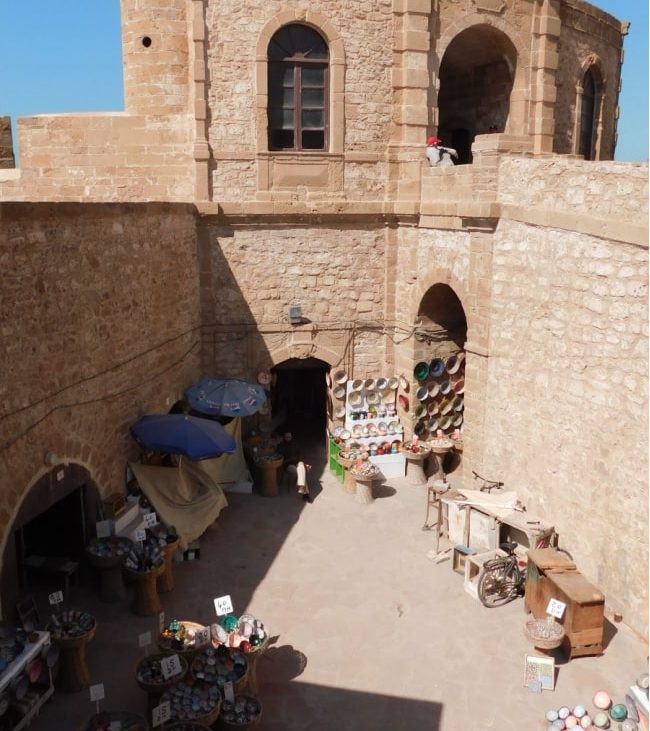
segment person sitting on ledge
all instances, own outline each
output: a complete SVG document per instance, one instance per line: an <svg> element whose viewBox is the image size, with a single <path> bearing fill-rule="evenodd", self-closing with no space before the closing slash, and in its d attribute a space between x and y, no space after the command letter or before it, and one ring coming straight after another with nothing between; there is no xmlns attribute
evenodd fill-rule
<svg viewBox="0 0 650 731"><path fill-rule="evenodd" d="M427 142L426 155L431 166L436 166L440 167L449 166L454 166L455 164L451 157L458 159L458 154L455 149L447 147L441 145L442 140L437 137L428 137Z"/></svg>

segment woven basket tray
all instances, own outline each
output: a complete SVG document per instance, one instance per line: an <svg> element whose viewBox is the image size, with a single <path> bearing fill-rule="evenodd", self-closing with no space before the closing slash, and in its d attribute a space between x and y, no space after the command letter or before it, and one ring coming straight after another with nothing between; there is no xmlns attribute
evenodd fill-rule
<svg viewBox="0 0 650 731"><path fill-rule="evenodd" d="M162 693L168 687L183 679L187 675L188 667L188 662L181 654L170 651L151 655L145 658L141 658L136 665L136 682L141 689L149 693ZM143 681L139 679L139 673L140 669L146 662L154 660L160 660L166 657L169 657L175 654L178 655L179 661L182 669L181 673L159 683Z"/></svg>
<svg viewBox="0 0 650 731"><path fill-rule="evenodd" d="M565 635L564 627L556 622L549 622L545 620L530 620L525 623L524 632L525 636L530 640L535 647L548 650L557 648L561 645Z"/></svg>

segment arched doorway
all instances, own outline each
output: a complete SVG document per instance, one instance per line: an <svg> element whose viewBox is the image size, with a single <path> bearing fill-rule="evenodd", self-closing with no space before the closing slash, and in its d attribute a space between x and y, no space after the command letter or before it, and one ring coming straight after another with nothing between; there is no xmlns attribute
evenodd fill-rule
<svg viewBox="0 0 650 731"><path fill-rule="evenodd" d="M60 465L54 467L34 483L25 496L15 518L3 552L0 588L3 616L12 620L17 602L25 593L33 594L47 608L46 592L62 589L65 573L63 568L68 563L81 565L85 548L93 532L94 523L97 519L100 498L98 489L88 470L80 464Z"/></svg>
<svg viewBox="0 0 650 731"><path fill-rule="evenodd" d="M427 385L430 394L416 405L418 420L414 430L424 437L441 432L448 435L463 431L464 416L464 393L465 345L467 337L467 322L462 303L452 288L446 284L438 283L429 288L421 299L418 309L418 323L414 338L414 362L430 364L431 370L420 386ZM444 468L447 473L452 472L459 466L460 460L456 452L451 452L445 457Z"/></svg>
<svg viewBox="0 0 650 731"><path fill-rule="evenodd" d="M445 145L455 146L459 156L459 163L471 163L471 145L476 135L492 132L505 132L510 112L510 96L514 83L517 59L515 44L501 31L489 25L475 25L460 32L450 43L442 59L439 72L440 88L438 100L439 114L438 135Z"/></svg>
<svg viewBox="0 0 650 731"><path fill-rule="evenodd" d="M324 443L327 424L327 397L326 374L331 367L328 363L317 358L311 357L303 359L290 358L278 364L271 369L273 376L273 383L271 391L272 427L274 432L290 431L304 441Z"/></svg>

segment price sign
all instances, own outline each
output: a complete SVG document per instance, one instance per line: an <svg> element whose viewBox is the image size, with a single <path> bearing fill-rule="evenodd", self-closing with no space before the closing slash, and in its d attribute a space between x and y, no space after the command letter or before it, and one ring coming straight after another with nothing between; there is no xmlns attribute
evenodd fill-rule
<svg viewBox="0 0 650 731"><path fill-rule="evenodd" d="M566 604L558 600L551 598L549 601L546 611L546 613L558 619L561 619L566 608Z"/></svg>
<svg viewBox="0 0 650 731"><path fill-rule="evenodd" d="M159 613L159 631L161 634L165 626L165 616L164 611Z"/></svg>
<svg viewBox="0 0 650 731"><path fill-rule="evenodd" d="M145 541L146 537L146 533L144 529L136 529L135 534L135 541L137 542L141 542Z"/></svg>
<svg viewBox="0 0 650 731"><path fill-rule="evenodd" d="M63 591L57 591L50 594L48 598L51 605L55 605L63 602Z"/></svg>
<svg viewBox="0 0 650 731"><path fill-rule="evenodd" d="M161 660L160 664L163 675L166 680L182 672L180 661L178 655L172 655Z"/></svg>
<svg viewBox="0 0 650 731"><path fill-rule="evenodd" d="M100 701L105 698L104 685L102 684L91 685L89 690L90 692L90 700L94 702Z"/></svg>
<svg viewBox="0 0 650 731"><path fill-rule="evenodd" d="M151 632L147 632L139 635L139 646L142 647L146 647L152 643L152 641Z"/></svg>
<svg viewBox="0 0 650 731"><path fill-rule="evenodd" d="M169 701L166 701L153 708L152 713L152 723L153 727L160 726L171 718L171 707Z"/></svg>
<svg viewBox="0 0 650 731"><path fill-rule="evenodd" d="M105 520L96 522L96 534L98 538L109 537L111 534L111 520Z"/></svg>
<svg viewBox="0 0 650 731"><path fill-rule="evenodd" d="M144 523L146 528L151 528L158 524L157 514L155 512L151 512L144 515Z"/></svg>
<svg viewBox="0 0 650 731"><path fill-rule="evenodd" d="M225 683L223 690L224 690L224 698L231 703L234 703L234 690L233 683L230 681Z"/></svg>
<svg viewBox="0 0 650 731"><path fill-rule="evenodd" d="M229 614L233 612L233 607L230 595L225 595L214 599L214 603L215 609L217 616L221 616Z"/></svg>
<svg viewBox="0 0 650 731"><path fill-rule="evenodd" d="M195 633L195 645L198 647L208 644L210 640L210 628L206 626L206 628L199 630Z"/></svg>

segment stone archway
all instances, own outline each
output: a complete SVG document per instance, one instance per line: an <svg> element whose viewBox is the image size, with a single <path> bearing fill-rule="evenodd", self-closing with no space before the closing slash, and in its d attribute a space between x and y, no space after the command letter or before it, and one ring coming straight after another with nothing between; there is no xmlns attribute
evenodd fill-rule
<svg viewBox="0 0 650 731"><path fill-rule="evenodd" d="M445 145L456 146L460 163L471 163L471 145L476 135L494 132L504 132L509 125L510 110L510 98L516 76L518 55L515 45L505 33L492 25L478 24L464 29L454 37L447 47L441 61L439 74L440 88L438 99L439 114L438 135Z"/></svg>
<svg viewBox="0 0 650 731"><path fill-rule="evenodd" d="M3 616L11 617L21 593L25 593L24 579L28 576L24 560L29 557L38 557L46 559L61 559L61 565L67 561L80 563L83 557L83 551L92 533L91 527L97 518L100 493L96 482L87 468L77 462L54 465L50 471L40 475L27 490L6 535L2 557L2 569L0 583L0 593ZM43 571L39 577L48 580L48 575ZM56 580L56 572L52 571L50 578Z"/></svg>

